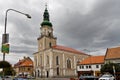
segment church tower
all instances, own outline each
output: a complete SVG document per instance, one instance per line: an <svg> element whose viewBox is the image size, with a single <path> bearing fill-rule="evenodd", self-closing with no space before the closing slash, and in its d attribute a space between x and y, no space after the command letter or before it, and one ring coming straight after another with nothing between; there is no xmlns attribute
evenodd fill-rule
<svg viewBox="0 0 120 80"><path fill-rule="evenodd" d="M38 51L44 50L50 48L52 47L50 46L55 46L56 44L56 39L58 38L54 37L53 32L53 27L51 22L50 21L49 17L49 13L47 9L47 5L46 7L43 15L43 22L41 24L40 30L41 34L39 38L38 39Z"/></svg>
<svg viewBox="0 0 120 80"><path fill-rule="evenodd" d="M49 13L47 7L48 6L46 6L43 16L43 20L41 24L39 25L41 25L40 30L40 35L37 40L38 42L38 51L34 53L34 75L39 78L42 77L64 77L73 76L77 76L77 72L76 68L77 62L82 60L87 57L89 56L85 54L80 51L67 47L59 45L57 45L57 39L58 38L54 37L53 30L54 32L53 27L53 26L51 22L50 23L50 18Z"/></svg>

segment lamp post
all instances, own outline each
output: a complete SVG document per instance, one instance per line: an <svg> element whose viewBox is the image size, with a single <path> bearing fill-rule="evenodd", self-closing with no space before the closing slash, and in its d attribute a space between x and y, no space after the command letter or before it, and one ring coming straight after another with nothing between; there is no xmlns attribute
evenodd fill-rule
<svg viewBox="0 0 120 80"><path fill-rule="evenodd" d="M9 38L9 34L6 34L6 30L7 22L7 15L8 11L13 11L24 15L28 17L26 18L30 18L32 17L28 14L26 14L22 12L18 11L14 9L8 9L6 10L5 21L5 25L4 34L2 36L2 47L3 57L3 61L5 61L5 54L8 53L9 53L9 46L8 41L9 43L8 38L9 40L8 36ZM3 80L4 80L4 67L3 69ZM7 45L7 49L6 47Z"/></svg>
<svg viewBox="0 0 120 80"><path fill-rule="evenodd" d="M18 11L14 9L8 9L6 10L5 21L5 25L4 34L2 36L2 47L3 49L3 45L7 44L9 41L8 42L9 37L8 39L9 35L10 34L6 34L6 30L7 22L7 15L8 11L13 11L24 15L28 17L26 18L30 18L32 17L28 14L26 14L22 12ZM7 52L3 51L3 50L2 48L3 56L3 61L5 61L5 53ZM9 45L9 44L8 43L8 45Z"/></svg>

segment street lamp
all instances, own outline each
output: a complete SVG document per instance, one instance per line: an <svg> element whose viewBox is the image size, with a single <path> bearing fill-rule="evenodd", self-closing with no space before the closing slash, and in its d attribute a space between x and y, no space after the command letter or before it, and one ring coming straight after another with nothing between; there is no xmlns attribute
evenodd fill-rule
<svg viewBox="0 0 120 80"><path fill-rule="evenodd" d="M9 43L8 38L9 40L9 34L6 34L6 30L7 22L7 15L8 11L13 11L24 15L28 17L26 18L30 18L32 17L28 14L26 14L22 12L18 11L14 9L8 9L6 10L5 21L5 25L4 34L2 36L2 47L3 57L3 61L5 61L5 53L9 53L9 46L8 41ZM3 69L3 80L4 80L4 67Z"/></svg>
<svg viewBox="0 0 120 80"><path fill-rule="evenodd" d="M7 52L3 51L7 49L3 49L4 47L4 45L5 47L7 43L9 47L8 41L9 43L8 38L9 40L8 36L9 38L9 34L6 34L6 30L7 22L7 15L8 11L13 11L24 15L28 18L30 18L32 17L28 14L26 14L22 12L18 11L14 9L8 9L6 10L5 21L5 25L4 34L2 36L2 47L3 57L3 61L5 61L5 53Z"/></svg>
<svg viewBox="0 0 120 80"><path fill-rule="evenodd" d="M7 19L7 12L11 10L12 11L14 11L24 15L28 17L26 18L30 18L32 17L28 14L26 14L22 12L12 9L8 9L7 11L6 9L5 21L5 32L3 33L6 33Z"/></svg>

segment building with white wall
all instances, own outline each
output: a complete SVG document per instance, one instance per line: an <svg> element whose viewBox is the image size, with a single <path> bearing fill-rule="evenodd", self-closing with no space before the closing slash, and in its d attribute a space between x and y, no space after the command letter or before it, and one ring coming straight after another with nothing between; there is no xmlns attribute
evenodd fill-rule
<svg viewBox="0 0 120 80"><path fill-rule="evenodd" d="M77 64L77 68L78 76L83 75L90 75L99 76L100 74L100 70L102 66L104 63L104 56L91 56L87 58Z"/></svg>

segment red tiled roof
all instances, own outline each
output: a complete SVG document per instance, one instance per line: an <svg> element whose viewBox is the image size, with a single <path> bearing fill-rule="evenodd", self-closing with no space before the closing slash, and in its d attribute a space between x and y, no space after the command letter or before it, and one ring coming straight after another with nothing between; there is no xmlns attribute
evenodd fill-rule
<svg viewBox="0 0 120 80"><path fill-rule="evenodd" d="M20 60L18 60L20 61L13 65L15 66L15 67L20 65L24 60L25 59Z"/></svg>
<svg viewBox="0 0 120 80"><path fill-rule="evenodd" d="M26 66L24 67L33 66L33 61L28 57L26 58L25 58L21 60L18 61L20 62L18 62L13 66L15 67Z"/></svg>
<svg viewBox="0 0 120 80"><path fill-rule="evenodd" d="M27 60L23 62L20 66L27 66L25 67L29 66L33 66L33 62L29 60Z"/></svg>
<svg viewBox="0 0 120 80"><path fill-rule="evenodd" d="M104 63L104 56L91 56L85 59L81 62L78 64L99 64Z"/></svg>
<svg viewBox="0 0 120 80"><path fill-rule="evenodd" d="M81 54L88 55L80 51L76 50L72 48L67 47L58 45L54 46L51 47L58 50L60 50L66 51L78 54Z"/></svg>
<svg viewBox="0 0 120 80"><path fill-rule="evenodd" d="M117 48L109 48L107 49L105 59L111 59L120 58L120 47L115 47Z"/></svg>

